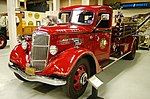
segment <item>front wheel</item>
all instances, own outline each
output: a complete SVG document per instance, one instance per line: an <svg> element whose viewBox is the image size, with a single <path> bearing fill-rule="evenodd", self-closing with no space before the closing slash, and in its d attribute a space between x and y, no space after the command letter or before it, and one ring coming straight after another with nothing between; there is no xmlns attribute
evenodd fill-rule
<svg viewBox="0 0 150 99"><path fill-rule="evenodd" d="M80 59L76 64L69 76L67 80L67 83L63 88L67 95L68 96L72 99L76 99L81 96L84 92L87 86L88 82L87 83L87 78L91 77L90 76L90 67L89 63L87 59L83 58L84 59Z"/></svg>
<svg viewBox="0 0 150 99"><path fill-rule="evenodd" d="M0 34L0 49L2 49L6 46L7 42L7 40L5 36Z"/></svg>

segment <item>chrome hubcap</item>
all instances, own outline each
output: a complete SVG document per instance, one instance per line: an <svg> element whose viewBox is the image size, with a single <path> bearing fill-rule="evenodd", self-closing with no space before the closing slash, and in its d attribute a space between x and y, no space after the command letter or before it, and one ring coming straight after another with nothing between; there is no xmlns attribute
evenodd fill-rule
<svg viewBox="0 0 150 99"><path fill-rule="evenodd" d="M85 85L87 80L87 73L85 71L81 76L80 80L80 84Z"/></svg>

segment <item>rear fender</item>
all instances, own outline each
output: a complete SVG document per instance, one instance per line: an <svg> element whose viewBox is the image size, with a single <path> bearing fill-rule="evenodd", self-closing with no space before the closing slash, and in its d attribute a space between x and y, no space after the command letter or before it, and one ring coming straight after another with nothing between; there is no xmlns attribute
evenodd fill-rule
<svg viewBox="0 0 150 99"><path fill-rule="evenodd" d="M132 36L132 38L131 36L129 42L132 42L128 45L131 45L129 47L129 51L133 51L132 50L134 43L135 41L136 43L136 37Z"/></svg>
<svg viewBox="0 0 150 99"><path fill-rule="evenodd" d="M56 74L54 75L63 76L68 76L79 59L87 55L88 55L92 56L95 62L96 66L96 68L95 68L97 72L100 72L101 70L99 66L99 64L96 58L92 52L87 50L88 49L80 48L71 48L69 49L68 49L62 52L53 59L49 61L49 63L42 73L42 74L49 75Z"/></svg>

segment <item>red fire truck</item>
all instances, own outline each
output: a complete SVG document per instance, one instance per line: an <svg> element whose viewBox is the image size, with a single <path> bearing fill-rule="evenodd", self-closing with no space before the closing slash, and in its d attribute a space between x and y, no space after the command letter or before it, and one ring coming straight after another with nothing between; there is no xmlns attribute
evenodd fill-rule
<svg viewBox="0 0 150 99"><path fill-rule="evenodd" d="M130 60L134 59L136 51L136 38L133 36L136 32L136 25L129 23L120 23L120 25L112 26L112 8L108 6L72 6L70 7L62 8L59 13L58 21L57 25L53 26L46 26L40 27L35 31L33 32L32 37L27 36L22 39L22 42L17 45L12 51L10 55L10 59L9 66L14 73L17 78L24 81L36 81L52 85L57 86L63 85L66 93L70 98L75 99L81 96L84 92L88 84L87 79L93 75L100 72L104 69L123 57Z"/></svg>

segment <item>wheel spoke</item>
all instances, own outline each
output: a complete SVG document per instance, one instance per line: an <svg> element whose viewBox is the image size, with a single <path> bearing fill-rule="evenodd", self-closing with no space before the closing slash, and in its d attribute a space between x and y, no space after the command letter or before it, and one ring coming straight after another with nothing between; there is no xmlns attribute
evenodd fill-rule
<svg viewBox="0 0 150 99"><path fill-rule="evenodd" d="M74 78L74 86L75 90L79 90L80 89L80 85L79 78L80 80L80 75L78 71L76 71Z"/></svg>
<svg viewBox="0 0 150 99"><path fill-rule="evenodd" d="M81 85L79 81L79 79L74 85L75 90L80 90L81 89Z"/></svg>
<svg viewBox="0 0 150 99"><path fill-rule="evenodd" d="M74 80L79 80L80 78L80 76L79 75L75 75L74 78Z"/></svg>

